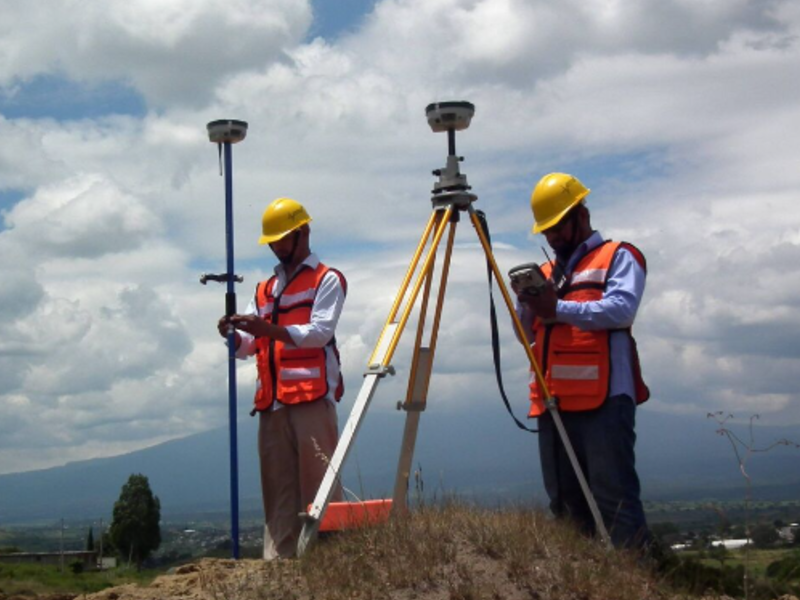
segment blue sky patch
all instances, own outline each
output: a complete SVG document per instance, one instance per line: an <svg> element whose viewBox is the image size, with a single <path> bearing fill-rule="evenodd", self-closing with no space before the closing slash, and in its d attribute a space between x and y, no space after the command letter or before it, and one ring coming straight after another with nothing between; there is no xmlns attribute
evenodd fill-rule
<svg viewBox="0 0 800 600"><path fill-rule="evenodd" d="M565 171L575 175L589 187L599 187L603 181L611 180L638 181L645 181L662 177L668 174L671 164L665 148L645 148L633 152L618 154L604 154L590 157L584 160L579 160L568 166L563 167Z"/></svg>
<svg viewBox="0 0 800 600"><path fill-rule="evenodd" d="M11 189L13 190L0 190L0 232L6 229L4 214L25 197L26 193L21 190Z"/></svg>
<svg viewBox="0 0 800 600"><path fill-rule="evenodd" d="M146 104L142 96L131 87L120 81L109 81L90 83L71 80L63 76L46 74L37 76L26 82L17 84L10 89L0 90L0 112L6 119L29 118L33 119L52 118L60 121L69 120L90 119L111 115L128 115L139 117L146 115Z"/></svg>
<svg viewBox="0 0 800 600"><path fill-rule="evenodd" d="M328 40L336 39L340 36L354 31L361 23L366 15L371 12L378 0L338 0L334 2L323 0L312 0L314 19L307 36L309 40L318 37L322 37Z"/></svg>

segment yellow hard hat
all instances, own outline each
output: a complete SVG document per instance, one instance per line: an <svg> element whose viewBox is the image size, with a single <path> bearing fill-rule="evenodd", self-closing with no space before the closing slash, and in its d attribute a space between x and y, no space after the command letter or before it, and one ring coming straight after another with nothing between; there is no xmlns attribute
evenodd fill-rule
<svg viewBox="0 0 800 600"><path fill-rule="evenodd" d="M277 198L265 210L262 217L262 234L259 240L259 244L268 244L277 241L311 221L311 217L300 203L292 199L286 198Z"/></svg>
<svg viewBox="0 0 800 600"><path fill-rule="evenodd" d="M556 225L570 210L584 199L591 192L577 178L571 175L562 173L552 173L543 177L536 185L531 196L531 207L534 217L533 233L539 233Z"/></svg>

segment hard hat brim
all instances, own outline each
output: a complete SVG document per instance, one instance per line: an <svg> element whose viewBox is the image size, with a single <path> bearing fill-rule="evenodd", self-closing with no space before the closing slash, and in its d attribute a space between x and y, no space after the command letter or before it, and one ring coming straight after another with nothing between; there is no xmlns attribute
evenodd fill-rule
<svg viewBox="0 0 800 600"><path fill-rule="evenodd" d="M258 241L259 245L266 245L278 241L284 237L291 232L287 232L277 235L261 235Z"/></svg>
<svg viewBox="0 0 800 600"><path fill-rule="evenodd" d="M303 220L298 224L292 228L283 232L274 234L262 234L258 240L259 245L266 245L271 243L276 242L282 239L294 231L298 230L305 225L309 223L313 219L309 218Z"/></svg>

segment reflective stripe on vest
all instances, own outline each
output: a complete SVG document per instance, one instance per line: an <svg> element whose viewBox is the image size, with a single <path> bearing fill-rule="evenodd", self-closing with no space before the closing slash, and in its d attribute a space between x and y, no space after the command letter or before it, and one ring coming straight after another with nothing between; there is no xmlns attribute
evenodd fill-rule
<svg viewBox="0 0 800 600"><path fill-rule="evenodd" d="M560 411L580 411L591 410L602 405L608 395L610 382L610 353L609 330L585 331L565 323L543 324L538 318L532 323L535 342L534 353L543 370L546 383L551 394L558 398ZM559 297L567 301L588 302L602 299L612 261L618 249L622 246L631 252L639 264L645 269L644 257L638 249L627 243L606 242L589 252L579 261ZM642 380L635 341L628 329L623 331L630 336L637 404L643 402L649 397L649 391ZM536 417L547 411L533 372L530 379L531 401L530 417ZM543 265L544 274L549 277L552 270L552 263Z"/></svg>
<svg viewBox="0 0 800 600"><path fill-rule="evenodd" d="M254 402L256 411L268 410L275 400L283 404L297 404L321 399L329 395L326 348L300 348L267 338L258 338L256 342L258 379ZM306 266L296 273L278 296L273 295L277 280L275 276L257 286L256 305L258 314L268 322L281 326L304 325L310 322L315 297L323 279L329 271L340 274L320 263L315 269ZM340 382L334 396L337 401L343 393L340 373ZM338 354L334 338L329 344L338 360Z"/></svg>

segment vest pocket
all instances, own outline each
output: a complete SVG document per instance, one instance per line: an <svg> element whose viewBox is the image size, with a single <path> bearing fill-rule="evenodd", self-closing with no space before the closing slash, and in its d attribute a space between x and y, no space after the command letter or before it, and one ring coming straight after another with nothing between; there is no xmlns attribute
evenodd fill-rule
<svg viewBox="0 0 800 600"><path fill-rule="evenodd" d="M323 378L322 368L304 366L293 367L286 365L279 368L279 388L282 392L279 397L282 402L292 404L317 399L326 393L327 385Z"/></svg>
<svg viewBox="0 0 800 600"><path fill-rule="evenodd" d="M282 346L280 354L280 362L293 361L308 361L317 359L319 355L319 349L314 348L312 349L290 349L285 346Z"/></svg>
<svg viewBox="0 0 800 600"><path fill-rule="evenodd" d="M601 356L599 352L558 349L554 349L549 367L549 377L551 384L551 393L563 400L578 396L596 396L601 392L600 388L602 376L600 364Z"/></svg>
<svg viewBox="0 0 800 600"><path fill-rule="evenodd" d="M325 353L319 349L300 349L288 350L284 348L281 354L278 370L279 398L282 402L291 404L315 399L325 394L327 387L325 368Z"/></svg>
<svg viewBox="0 0 800 600"><path fill-rule="evenodd" d="M288 367L280 367L280 378L282 382L303 380L316 379L321 376L321 371L319 367Z"/></svg>

